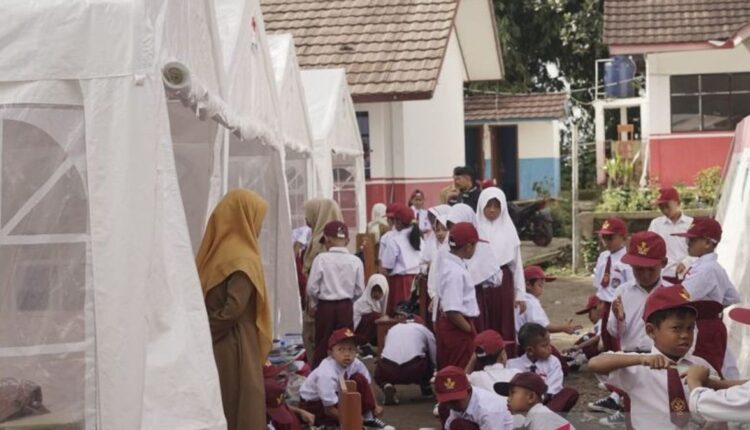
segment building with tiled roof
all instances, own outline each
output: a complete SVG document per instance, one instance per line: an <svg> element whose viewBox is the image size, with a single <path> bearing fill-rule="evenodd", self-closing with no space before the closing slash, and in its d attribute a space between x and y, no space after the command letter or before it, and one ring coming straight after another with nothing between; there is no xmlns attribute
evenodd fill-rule
<svg viewBox="0 0 750 430"><path fill-rule="evenodd" d="M609 141L618 138L605 132L605 110L624 111L630 108L639 108L639 126L635 137L643 142L642 150L647 170L642 178L665 185L677 183L692 184L701 170L716 166L723 168L738 122L750 113L750 3L746 0L605 0L603 38L612 55L620 56L619 64L638 64L635 78L639 83L638 89L623 97L602 96L594 102L596 114L596 140L599 180L603 182L606 178L601 168L607 157ZM626 71L609 63L609 81L626 83L631 78ZM622 114L625 123L628 114Z"/></svg>
<svg viewBox="0 0 750 430"><path fill-rule="evenodd" d="M503 78L503 66L492 0L261 0L266 29L272 33L289 33L293 35L300 65L303 69L322 68L344 68L355 105L366 152L367 192L368 207L379 201L405 201L415 188L425 192L428 204L437 203L438 191L452 182L452 169L464 163L463 84L472 81L497 81Z"/></svg>
<svg viewBox="0 0 750 430"><path fill-rule="evenodd" d="M466 97L464 103L467 164L475 168L484 179L493 179L504 190L509 199L528 199L535 198L542 188L552 196L560 196L560 133L568 95L559 93L530 93L516 94L506 93L473 95Z"/></svg>

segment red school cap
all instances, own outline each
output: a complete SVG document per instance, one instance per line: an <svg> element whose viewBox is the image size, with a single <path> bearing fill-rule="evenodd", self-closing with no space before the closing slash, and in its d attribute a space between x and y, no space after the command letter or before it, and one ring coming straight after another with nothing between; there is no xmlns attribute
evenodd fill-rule
<svg viewBox="0 0 750 430"><path fill-rule="evenodd" d="M513 378L508 382L497 382L493 387L495 392L503 396L508 397L511 387L515 386L527 389L537 394L540 398L547 393L548 387L542 378L538 374L531 372L524 372L514 375Z"/></svg>
<svg viewBox="0 0 750 430"><path fill-rule="evenodd" d="M325 236L332 237L342 239L348 239L349 235L348 228L344 222L338 221L331 221L325 225L322 238L320 238L319 243L325 243Z"/></svg>
<svg viewBox="0 0 750 430"><path fill-rule="evenodd" d="M477 231L473 224L464 222L453 224L449 232L449 244L451 247L458 248L468 244L473 244L479 242L486 242L488 241L480 239Z"/></svg>
<svg viewBox="0 0 750 430"><path fill-rule="evenodd" d="M574 314L581 315L588 313L591 310L596 308L600 303L600 301L596 295L597 294L593 294L588 297L586 307L576 312Z"/></svg>
<svg viewBox="0 0 750 430"><path fill-rule="evenodd" d="M342 328L334 331L329 338L328 343L328 348L330 349L334 346L342 342L347 341L352 341L358 345L361 343L361 339L355 335L351 328Z"/></svg>
<svg viewBox="0 0 750 430"><path fill-rule="evenodd" d="M674 233L672 236L691 238L706 238L718 243L721 241L722 233L721 225L714 219L706 217L698 217L693 220L693 222L687 232L683 233Z"/></svg>
<svg viewBox="0 0 750 430"><path fill-rule="evenodd" d="M485 330L477 335L474 340L474 348L481 349L485 354L492 355L499 353L505 346L505 342L501 335L497 331L491 330Z"/></svg>
<svg viewBox="0 0 750 430"><path fill-rule="evenodd" d="M708 300L692 301L690 294L681 283L671 286L667 286L663 285L656 288L648 295L645 305L643 316L643 320L647 321L652 314L659 311L684 307L694 310L698 319L705 319L714 318L723 311L723 306L717 302Z"/></svg>
<svg viewBox="0 0 750 430"><path fill-rule="evenodd" d="M292 423L295 418L285 403L285 390L283 386L276 381L269 379L265 379L264 383L266 402L266 411L274 423L287 425Z"/></svg>
<svg viewBox="0 0 750 430"><path fill-rule="evenodd" d="M286 366L278 365L274 365L268 360L264 363L263 370L263 377L266 379L273 379L285 370Z"/></svg>
<svg viewBox="0 0 750 430"><path fill-rule="evenodd" d="M622 219L615 217L605 220L603 223L600 230L596 232L601 235L619 235L625 237L628 233L626 224Z"/></svg>
<svg viewBox="0 0 750 430"><path fill-rule="evenodd" d="M660 193L656 203L659 204L665 203L671 201L680 202L680 198L679 193L674 187L666 187L660 189Z"/></svg>
<svg viewBox="0 0 750 430"><path fill-rule="evenodd" d="M414 221L414 211L409 207L403 205L399 205L395 210L393 214L393 218L400 221L405 224L408 224Z"/></svg>
<svg viewBox="0 0 750 430"><path fill-rule="evenodd" d="M451 401L465 399L468 395L468 391L470 387L465 371L457 366L448 366L438 371L435 377L435 390L437 399L439 403L443 403Z"/></svg>
<svg viewBox="0 0 750 430"><path fill-rule="evenodd" d="M391 217L393 217L397 209L402 205L398 203L389 203L386 207L386 216L390 218Z"/></svg>
<svg viewBox="0 0 750 430"><path fill-rule="evenodd" d="M534 281L539 279L543 279L548 282L556 281L556 277L547 276L541 267L537 266L529 266L524 269L524 277L526 282Z"/></svg>
<svg viewBox="0 0 750 430"><path fill-rule="evenodd" d="M750 325L750 309L746 308L733 308L729 313L729 317L733 320L740 323Z"/></svg>
<svg viewBox="0 0 750 430"><path fill-rule="evenodd" d="M634 234L631 238L626 254L622 259L623 263L639 267L655 267L663 264L663 262L667 255L666 244L664 240L659 234L648 231L643 231Z"/></svg>

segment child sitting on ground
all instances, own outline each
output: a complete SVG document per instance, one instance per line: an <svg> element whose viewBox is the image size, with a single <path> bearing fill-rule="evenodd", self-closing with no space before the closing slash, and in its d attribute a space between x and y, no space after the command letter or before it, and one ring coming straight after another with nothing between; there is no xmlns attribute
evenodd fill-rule
<svg viewBox="0 0 750 430"><path fill-rule="evenodd" d="M471 386L464 370L455 366L449 366L440 370L435 377L435 390L439 406L441 421L445 430L511 430L513 426L513 418L507 407L507 401L493 392Z"/></svg>
<svg viewBox="0 0 750 430"><path fill-rule="evenodd" d="M508 398L508 408L513 415L524 415L523 423L518 427L528 430L575 430L573 426L565 419L544 406L543 401L548 390L547 386L538 374L530 372L516 374L509 382L500 382L494 385L495 392Z"/></svg>
<svg viewBox="0 0 750 430"><path fill-rule="evenodd" d="M548 387L548 393L551 398L547 406L555 412L569 412L577 402L579 395L575 389L563 387L563 373L560 360L552 354L549 331L544 327L535 323L526 323L521 329L518 336L520 352L525 353L517 358L509 360L508 368L521 370L523 372L532 372L537 374L544 380Z"/></svg>
<svg viewBox="0 0 750 430"><path fill-rule="evenodd" d="M266 400L266 408L267 422L272 425L275 430L297 430L301 429L301 421L308 425L313 425L315 420L314 415L302 409L287 404L285 390L284 386L279 382L272 379L264 379L264 384Z"/></svg>
<svg viewBox="0 0 750 430"><path fill-rule="evenodd" d="M377 328L375 322L385 314L388 292L389 291L387 279L382 274L372 274L369 279L363 295L354 303L353 310L353 318L355 333L365 344L361 349L362 353L362 358L367 358L373 355L372 347L377 345Z"/></svg>
<svg viewBox="0 0 750 430"><path fill-rule="evenodd" d="M371 381L369 373L365 366L357 357L359 340L349 328L333 331L328 341L328 355L306 380L300 389L300 407L315 415L315 426L338 426L339 422L339 379L342 375L347 379L355 382L362 401L363 426L367 429L376 429L395 430L376 417L382 414L383 408L377 404L374 394L370 385Z"/></svg>
<svg viewBox="0 0 750 430"><path fill-rule="evenodd" d="M477 335L474 341L475 349L475 353L472 358L467 367L467 373L469 373L469 380L472 386L483 388L489 391L493 391L496 383L510 381L517 374L521 372L517 369L513 369L505 368L508 360L505 341L499 333L493 330L485 330ZM480 370L471 371L476 368Z"/></svg>
<svg viewBox="0 0 750 430"><path fill-rule="evenodd" d="M576 312L576 315L582 315L586 314L589 320L593 325L592 330L579 338L573 346L564 351L564 358L569 361L569 367L575 371L587 361L600 353L599 345L601 340L601 303L594 293L588 299L586 307Z"/></svg>

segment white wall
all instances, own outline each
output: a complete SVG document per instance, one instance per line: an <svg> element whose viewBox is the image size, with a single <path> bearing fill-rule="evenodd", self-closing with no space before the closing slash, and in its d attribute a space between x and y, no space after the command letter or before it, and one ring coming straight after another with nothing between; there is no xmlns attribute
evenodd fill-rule
<svg viewBox="0 0 750 430"><path fill-rule="evenodd" d="M404 170L403 153L403 125L402 102L383 102L379 103L356 104L354 109L358 112L368 112L369 116L371 174L371 178L398 177L403 177Z"/></svg>
<svg viewBox="0 0 750 430"><path fill-rule="evenodd" d="M559 158L560 154L559 145L559 128L558 121L547 121L527 121L518 123L518 152L519 158Z"/></svg>
<svg viewBox="0 0 750 430"><path fill-rule="evenodd" d="M436 89L431 100L403 102L403 131L404 141L403 156L408 173L409 178L447 178L452 176L453 167L464 164L464 114L463 87L464 67L459 47L454 32L451 36Z"/></svg>
<svg viewBox="0 0 750 430"><path fill-rule="evenodd" d="M671 134L670 75L746 72L750 72L750 38L741 45L733 49L719 49L648 54L646 57L648 74L647 83L651 134Z"/></svg>

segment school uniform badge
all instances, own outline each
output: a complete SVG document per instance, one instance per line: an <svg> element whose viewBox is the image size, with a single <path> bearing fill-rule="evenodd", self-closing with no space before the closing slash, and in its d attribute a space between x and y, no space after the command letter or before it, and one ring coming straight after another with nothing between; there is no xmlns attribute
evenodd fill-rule
<svg viewBox="0 0 750 430"><path fill-rule="evenodd" d="M677 413L685 413L687 410L687 406L686 401L680 398L674 398L670 403L670 407L672 412Z"/></svg>
<svg viewBox="0 0 750 430"><path fill-rule="evenodd" d="M451 378L447 378L444 382L444 384L443 384L446 390L452 390L455 388L456 382Z"/></svg>

